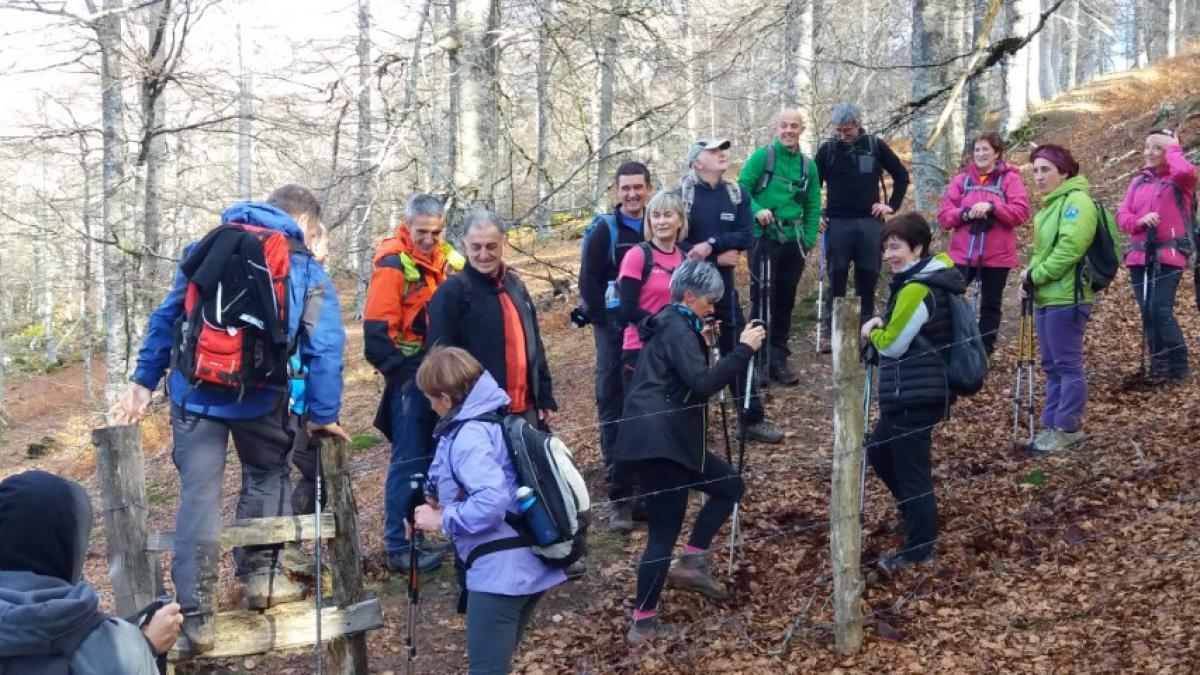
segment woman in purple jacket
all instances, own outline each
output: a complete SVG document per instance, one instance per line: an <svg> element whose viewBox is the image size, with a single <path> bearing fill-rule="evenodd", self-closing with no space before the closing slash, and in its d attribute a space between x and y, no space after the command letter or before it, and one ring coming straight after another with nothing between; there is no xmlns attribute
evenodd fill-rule
<svg viewBox="0 0 1200 675"><path fill-rule="evenodd" d="M972 162L950 182L938 213L938 221L942 228L953 233L948 253L969 285L975 280L980 284L979 313L979 326L987 353L992 354L1001 321L1002 299L1009 271L1019 264L1015 230L1029 219L1030 201L1018 170L1003 161L1004 144L997 134L990 132L979 135L973 142Z"/></svg>
<svg viewBox="0 0 1200 675"><path fill-rule="evenodd" d="M414 518L416 529L445 532L453 542L459 560L469 560L473 550L482 544L519 535L505 520L506 513L517 513L515 494L519 485L499 424L474 419L508 406L511 400L475 358L460 348L436 348L428 353L416 375L417 384L441 419L434 432L439 441L429 473L427 503L416 508ZM540 597L546 590L565 581L565 572L547 567L528 547L495 551L474 560L465 573L467 641L470 674L509 673L512 657Z"/></svg>
<svg viewBox="0 0 1200 675"><path fill-rule="evenodd" d="M1139 175L1132 180L1117 213L1120 230L1130 234L1130 245L1124 261L1130 272L1134 295L1141 308L1144 334L1151 354L1150 380L1179 381L1187 377L1189 369L1186 344L1174 313L1175 295L1191 249L1187 226L1191 218L1192 197L1197 183L1196 168L1188 161L1172 129L1152 131L1146 138L1143 153L1144 165ZM1148 265L1152 268L1148 290L1146 286ZM1147 251L1153 254L1148 262Z"/></svg>

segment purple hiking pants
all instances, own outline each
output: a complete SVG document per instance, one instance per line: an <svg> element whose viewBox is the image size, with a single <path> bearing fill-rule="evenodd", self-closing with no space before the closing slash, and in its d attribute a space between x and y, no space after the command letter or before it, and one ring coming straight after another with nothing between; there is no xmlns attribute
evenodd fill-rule
<svg viewBox="0 0 1200 675"><path fill-rule="evenodd" d="M1091 304L1039 307L1035 312L1035 324L1041 355L1041 365L1046 377L1045 402L1041 418L1042 426L1069 432L1079 431L1087 397L1087 387L1083 356L1084 331L1092 310Z"/></svg>

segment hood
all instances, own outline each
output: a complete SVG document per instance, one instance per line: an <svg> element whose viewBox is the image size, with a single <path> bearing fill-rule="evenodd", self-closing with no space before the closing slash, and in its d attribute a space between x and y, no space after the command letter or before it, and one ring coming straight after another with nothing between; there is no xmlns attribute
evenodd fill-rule
<svg viewBox="0 0 1200 675"><path fill-rule="evenodd" d="M56 578L72 584L79 580L91 530L93 511L85 491L76 483L42 471L30 471L9 477L0 483L0 542L7 542L0 550L0 570L31 573ZM19 546L10 544L19 541Z"/></svg>
<svg viewBox="0 0 1200 675"><path fill-rule="evenodd" d="M1080 190L1090 194L1090 182L1082 175L1077 175L1066 180L1058 187L1044 197L1042 203L1047 204L1073 191Z"/></svg>
<svg viewBox="0 0 1200 675"><path fill-rule="evenodd" d="M666 305L655 314L644 318L636 326L640 339L645 343L654 336L667 330L673 326L681 325L696 333L695 328L688 319L677 309L678 305L672 303Z"/></svg>
<svg viewBox="0 0 1200 675"><path fill-rule="evenodd" d="M99 599L90 585L80 582L72 584L58 578L26 572L1 571L0 576L0 660L7 657L52 655L71 652L105 618L99 611Z"/></svg>
<svg viewBox="0 0 1200 675"><path fill-rule="evenodd" d="M904 271L894 276L891 284L893 292L909 281L918 281L928 286L941 288L953 294L961 294L965 292L966 286L963 276L957 271L951 258L945 253L940 253L936 255L921 258Z"/></svg>
<svg viewBox="0 0 1200 675"><path fill-rule="evenodd" d="M511 399L506 392L501 389L490 373L485 370L463 402L452 413L448 418L452 420L468 420L487 414L492 413L501 408L511 404Z"/></svg>
<svg viewBox="0 0 1200 675"><path fill-rule="evenodd" d="M989 173L989 176L995 177L995 184L1000 185L1004 175L1008 173L1020 173L1017 169L1002 160L998 160L992 172ZM965 170L971 178L973 184L980 185L980 173L973 161L968 163Z"/></svg>
<svg viewBox="0 0 1200 675"><path fill-rule="evenodd" d="M236 222L263 227L281 232L290 237L303 242L304 236L303 231L292 216L280 209L270 204L255 202L241 202L228 207L222 214L222 224Z"/></svg>
<svg viewBox="0 0 1200 675"><path fill-rule="evenodd" d="M395 235L382 241L376 251L373 263L378 264L383 258L393 255L406 255L412 260L423 267L435 272L442 270L448 262L452 270L461 270L465 263L465 258L460 254L447 242L443 242L429 255L420 252L411 238L411 234L406 225L401 225L397 230Z"/></svg>

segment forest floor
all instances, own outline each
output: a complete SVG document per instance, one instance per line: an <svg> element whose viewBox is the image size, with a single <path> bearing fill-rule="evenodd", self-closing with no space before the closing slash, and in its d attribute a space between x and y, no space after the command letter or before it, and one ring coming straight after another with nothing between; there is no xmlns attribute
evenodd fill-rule
<svg viewBox="0 0 1200 675"><path fill-rule="evenodd" d="M864 600L867 636L860 654L842 657L833 648L827 504L831 466L833 385L828 357L813 354L811 328L814 274L807 272L796 312L792 363L803 385L771 389L765 400L768 416L787 431L782 446L749 446L743 516L745 543L731 582L735 597L721 606L668 589L662 599L663 618L681 631L647 649L631 650L622 642L632 603L636 559L645 541L644 528L622 538L606 533L607 507L596 506L588 575L546 595L517 660L518 673L976 672L1195 672L1200 660L1200 571L1200 379L1153 390L1138 385L1139 319L1124 272L1099 299L1085 338L1089 396L1085 428L1090 438L1082 448L1051 458L1032 459L1011 446L1016 310L1010 303L988 383L982 392L960 402L934 435L934 472L941 523L937 569L868 584ZM1113 210L1138 164L1142 140L1166 103L1174 106L1173 126L1200 107L1200 57L1194 51L1144 70L1103 78L1044 105L1033 117L1034 141L1062 143L1074 150L1088 176ZM382 492L389 451L370 424L383 383L361 359L361 327L350 321L343 423L357 436L351 460L370 588L383 598L387 626L369 635L373 673L404 670L405 600L403 577L389 577L382 564ZM14 423L0 444L0 476L42 467L81 480L99 503L87 430L96 413L78 394L78 365L20 384L8 400ZM562 415L557 429L589 473L595 502L604 502L592 396L591 330L574 330L567 321L568 303L559 297L541 313L542 326ZM455 673L464 671L463 620L453 613L453 575L445 569L427 577L418 635L419 673ZM151 528L171 530L178 482L170 456L169 432L161 406L143 427ZM863 561L870 562L901 546L888 527L896 514L885 488L873 477L868 483ZM248 672L267 669L282 675L312 672L311 651L212 663L198 672ZM107 598L107 563L98 520L84 573ZM1200 326L1190 278L1179 290L1177 313L1193 348ZM570 268L578 242L557 242L528 252ZM24 458L27 443L53 437L59 448L39 459ZM231 519L238 486L233 477L224 486L223 516ZM545 274L546 266L525 259L517 265L529 276ZM235 583L224 583L221 602L231 606L239 600ZM1010 160L1022 166L1029 148L1017 149ZM231 561L226 555L222 579L232 579ZM536 294L551 284L531 283ZM1189 121L1188 139L1200 126Z"/></svg>

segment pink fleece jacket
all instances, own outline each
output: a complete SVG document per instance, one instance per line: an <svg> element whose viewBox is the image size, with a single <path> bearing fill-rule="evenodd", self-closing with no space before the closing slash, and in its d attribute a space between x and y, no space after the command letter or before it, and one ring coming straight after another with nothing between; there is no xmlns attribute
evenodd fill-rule
<svg viewBox="0 0 1200 675"><path fill-rule="evenodd" d="M1157 238L1160 243L1158 261L1162 264L1180 267L1187 267L1187 258L1174 248L1165 245L1172 240L1187 236L1186 225L1189 219L1192 196L1197 183L1196 169L1188 160L1180 146L1176 145L1167 148L1165 155L1166 165L1156 169L1145 168L1131 182L1118 210L1117 219L1120 229L1130 235L1130 244L1140 244L1146 241L1146 227L1138 222L1147 213L1158 212L1160 220L1157 230ZM1125 266L1145 266L1145 254L1143 250L1130 248L1125 255Z"/></svg>
<svg viewBox="0 0 1200 675"><path fill-rule="evenodd" d="M985 201L993 204L993 226L983 238L982 266L993 268L1013 268L1019 264L1015 230L1029 219L1030 207L1029 197L1017 169L1000 160L989 175L986 183L981 183L979 171L972 162L950 182L938 213L938 222L944 230L954 231L948 253L956 265L979 264L980 252L976 250L968 261L971 239L971 221L963 220L964 216L974 204ZM979 187L998 188L1004 197L992 190L974 189ZM971 191L965 188L968 175L972 186Z"/></svg>

